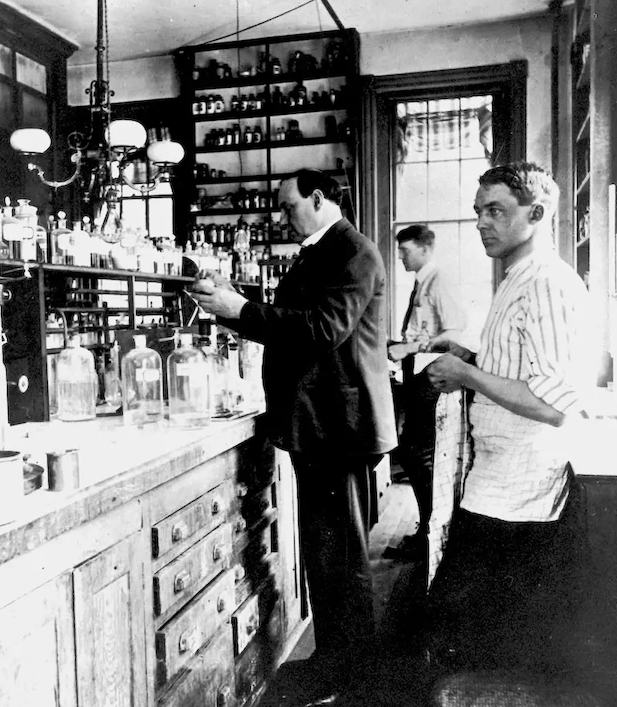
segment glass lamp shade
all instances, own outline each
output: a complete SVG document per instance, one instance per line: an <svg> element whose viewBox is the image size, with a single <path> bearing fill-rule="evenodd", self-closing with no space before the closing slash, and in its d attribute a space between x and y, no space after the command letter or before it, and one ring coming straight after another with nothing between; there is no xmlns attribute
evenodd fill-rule
<svg viewBox="0 0 617 707"><path fill-rule="evenodd" d="M110 123L106 133L106 138L111 148L136 149L145 146L147 134L146 130L139 122L131 120L115 120Z"/></svg>
<svg viewBox="0 0 617 707"><path fill-rule="evenodd" d="M13 132L10 137L10 144L12 148L19 152L27 154L42 154L50 147L51 141L50 137L45 130L34 128L19 129Z"/></svg>
<svg viewBox="0 0 617 707"><path fill-rule="evenodd" d="M185 153L184 149L180 143L168 140L156 141L150 144L147 149L147 156L150 161L156 164L178 164L183 158Z"/></svg>

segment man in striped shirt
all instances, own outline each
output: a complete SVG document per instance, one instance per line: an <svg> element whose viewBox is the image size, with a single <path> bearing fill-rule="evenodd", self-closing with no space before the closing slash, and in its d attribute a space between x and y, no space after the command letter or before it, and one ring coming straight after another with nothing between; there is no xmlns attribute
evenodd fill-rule
<svg viewBox="0 0 617 707"><path fill-rule="evenodd" d="M482 333L478 357L456 345L428 368L429 379L441 393L466 388L474 395L469 412L474 459L464 481L460 506L452 521L449 540L429 594L433 622L431 644L436 655L455 657L459 665L481 667L549 662L556 658L556 647L549 642L570 600L566 567L574 552L568 519L572 512L572 479L569 473L568 421L580 414L592 382L591 321L587 290L578 275L558 257L553 247L551 223L560 192L550 175L532 163L518 163L489 169L481 178L475 201L477 223L487 255L503 262L506 275L496 294Z"/></svg>

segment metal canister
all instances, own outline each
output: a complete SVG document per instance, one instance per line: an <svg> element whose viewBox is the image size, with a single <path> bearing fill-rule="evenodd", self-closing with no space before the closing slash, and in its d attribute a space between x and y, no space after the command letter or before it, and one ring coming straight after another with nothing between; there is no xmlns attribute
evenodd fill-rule
<svg viewBox="0 0 617 707"><path fill-rule="evenodd" d="M80 484L79 471L79 455L77 449L70 449L62 451L47 452L48 481L49 491L70 491L78 489Z"/></svg>

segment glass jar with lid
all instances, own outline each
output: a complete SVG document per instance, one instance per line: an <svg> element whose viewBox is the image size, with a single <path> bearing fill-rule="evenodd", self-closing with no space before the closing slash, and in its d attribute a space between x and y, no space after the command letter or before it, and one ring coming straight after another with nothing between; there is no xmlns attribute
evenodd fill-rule
<svg viewBox="0 0 617 707"><path fill-rule="evenodd" d="M199 348L193 347L193 335L189 333L180 333L180 346L170 354L167 361L168 384L169 390L169 419L171 424L178 427L190 428L206 426L210 421L210 397L208 364L206 356Z"/></svg>
<svg viewBox="0 0 617 707"><path fill-rule="evenodd" d="M135 348L128 352L122 360L121 366L123 418L126 425L134 425L141 426L148 423L157 422L163 419L162 370L162 361L159 353L146 346L146 334L135 334L134 338Z"/></svg>

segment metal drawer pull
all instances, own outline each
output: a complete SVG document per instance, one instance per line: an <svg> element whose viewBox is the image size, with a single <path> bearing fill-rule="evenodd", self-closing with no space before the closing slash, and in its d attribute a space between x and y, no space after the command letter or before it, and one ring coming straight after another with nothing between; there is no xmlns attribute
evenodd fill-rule
<svg viewBox="0 0 617 707"><path fill-rule="evenodd" d="M213 550L212 554L214 562L220 561L223 556L223 552L221 547L217 545L213 546Z"/></svg>
<svg viewBox="0 0 617 707"><path fill-rule="evenodd" d="M211 513L213 516L219 514L221 511L221 507L222 505L220 499L213 499L211 506Z"/></svg>
<svg viewBox="0 0 617 707"><path fill-rule="evenodd" d="M245 630L247 635L250 636L256 632L258 625L257 619L253 616L250 621L246 624Z"/></svg>
<svg viewBox="0 0 617 707"><path fill-rule="evenodd" d="M217 603L217 611L218 613L222 613L225 609L227 604L227 598L225 594L223 594L218 598Z"/></svg>
<svg viewBox="0 0 617 707"><path fill-rule="evenodd" d="M229 704L231 697L231 690L229 686L223 686L220 690L217 696L217 707L224 707Z"/></svg>
<svg viewBox="0 0 617 707"><path fill-rule="evenodd" d="M246 572L245 568L241 565L236 565L234 568L234 575L235 583L237 583L241 581L245 578L246 574Z"/></svg>
<svg viewBox="0 0 617 707"><path fill-rule="evenodd" d="M246 496L248 492L248 488L246 484L242 483L238 483L236 487L236 492L238 497L240 498Z"/></svg>
<svg viewBox="0 0 617 707"><path fill-rule="evenodd" d="M264 512L270 509L270 503L268 499L264 498L262 498L260 502L260 512Z"/></svg>
<svg viewBox="0 0 617 707"><path fill-rule="evenodd" d="M176 593L180 592L184 590L188 587L191 582L191 577L190 573L186 570L182 570L175 576L174 581L174 592Z"/></svg>
<svg viewBox="0 0 617 707"><path fill-rule="evenodd" d="M183 540L188 537L189 533L189 529L187 524L184 520L172 526L171 534L172 542L178 542Z"/></svg>
<svg viewBox="0 0 617 707"><path fill-rule="evenodd" d="M198 632L194 629L190 629L181 634L179 638L179 652L184 653L189 651L191 652L195 652L197 648Z"/></svg>
<svg viewBox="0 0 617 707"><path fill-rule="evenodd" d="M247 525L246 519L242 517L237 520L235 526L236 533L240 533L244 531L246 529Z"/></svg>

